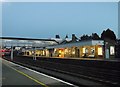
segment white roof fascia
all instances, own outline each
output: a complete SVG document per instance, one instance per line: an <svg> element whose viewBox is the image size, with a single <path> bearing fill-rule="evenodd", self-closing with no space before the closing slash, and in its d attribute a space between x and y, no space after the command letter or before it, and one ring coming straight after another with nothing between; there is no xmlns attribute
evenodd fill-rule
<svg viewBox="0 0 120 87"><path fill-rule="evenodd" d="M64 48L69 47L67 48L72 47L76 46L74 47L82 46L86 46L99 45L104 45L104 41L102 40L91 40L87 41L84 41L73 43L64 44L52 46L47 47L45 47L49 49L52 48Z"/></svg>
<svg viewBox="0 0 120 87"><path fill-rule="evenodd" d="M92 40L92 45L104 45L104 40Z"/></svg>

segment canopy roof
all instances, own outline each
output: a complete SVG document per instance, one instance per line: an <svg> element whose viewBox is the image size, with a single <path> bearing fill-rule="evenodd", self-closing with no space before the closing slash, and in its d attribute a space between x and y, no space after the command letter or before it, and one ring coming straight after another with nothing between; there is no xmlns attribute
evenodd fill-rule
<svg viewBox="0 0 120 87"><path fill-rule="evenodd" d="M39 47L43 47L57 44L57 41L50 39L40 39L26 38L21 38L7 37L0 37L0 45L3 46L26 46Z"/></svg>

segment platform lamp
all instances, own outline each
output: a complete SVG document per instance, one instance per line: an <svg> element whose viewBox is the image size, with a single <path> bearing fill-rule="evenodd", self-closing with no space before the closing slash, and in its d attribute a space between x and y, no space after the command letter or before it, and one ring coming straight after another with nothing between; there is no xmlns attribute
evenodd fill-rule
<svg viewBox="0 0 120 87"><path fill-rule="evenodd" d="M33 60L36 60L36 46L34 41L33 46Z"/></svg>
<svg viewBox="0 0 120 87"><path fill-rule="evenodd" d="M11 60L13 60L13 43L11 46Z"/></svg>
<svg viewBox="0 0 120 87"><path fill-rule="evenodd" d="M36 60L36 45L34 48L34 60Z"/></svg>

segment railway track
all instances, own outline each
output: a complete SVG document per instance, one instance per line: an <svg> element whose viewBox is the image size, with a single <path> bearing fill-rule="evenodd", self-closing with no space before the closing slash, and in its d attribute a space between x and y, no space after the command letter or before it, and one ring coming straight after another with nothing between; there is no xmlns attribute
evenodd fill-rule
<svg viewBox="0 0 120 87"><path fill-rule="evenodd" d="M116 68L112 67L112 69L108 68L104 67L106 68L102 68L95 66L93 66L93 67L85 65L86 66L81 66L80 64L76 63L72 63L72 64L67 61L68 63L56 61L57 60L53 61L49 61L48 59L37 59L36 61L32 61L34 60L30 57L31 58L17 57L14 59L14 62L16 62L24 65L38 67L44 69L53 71L66 74L74 77L87 79L97 82L101 82L99 83L104 84L108 86L111 85L109 86L114 85L120 85L119 78L120 80L120 74L119 76L120 71L115 67Z"/></svg>

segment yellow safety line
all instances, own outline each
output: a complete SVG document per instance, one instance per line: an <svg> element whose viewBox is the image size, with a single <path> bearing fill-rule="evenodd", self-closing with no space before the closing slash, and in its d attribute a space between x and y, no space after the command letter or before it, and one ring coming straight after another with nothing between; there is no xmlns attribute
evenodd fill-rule
<svg viewBox="0 0 120 87"><path fill-rule="evenodd" d="M11 67L13 69L19 73L25 76L39 84L45 87L49 87L47 85L39 81L28 75L16 69Z"/></svg>

